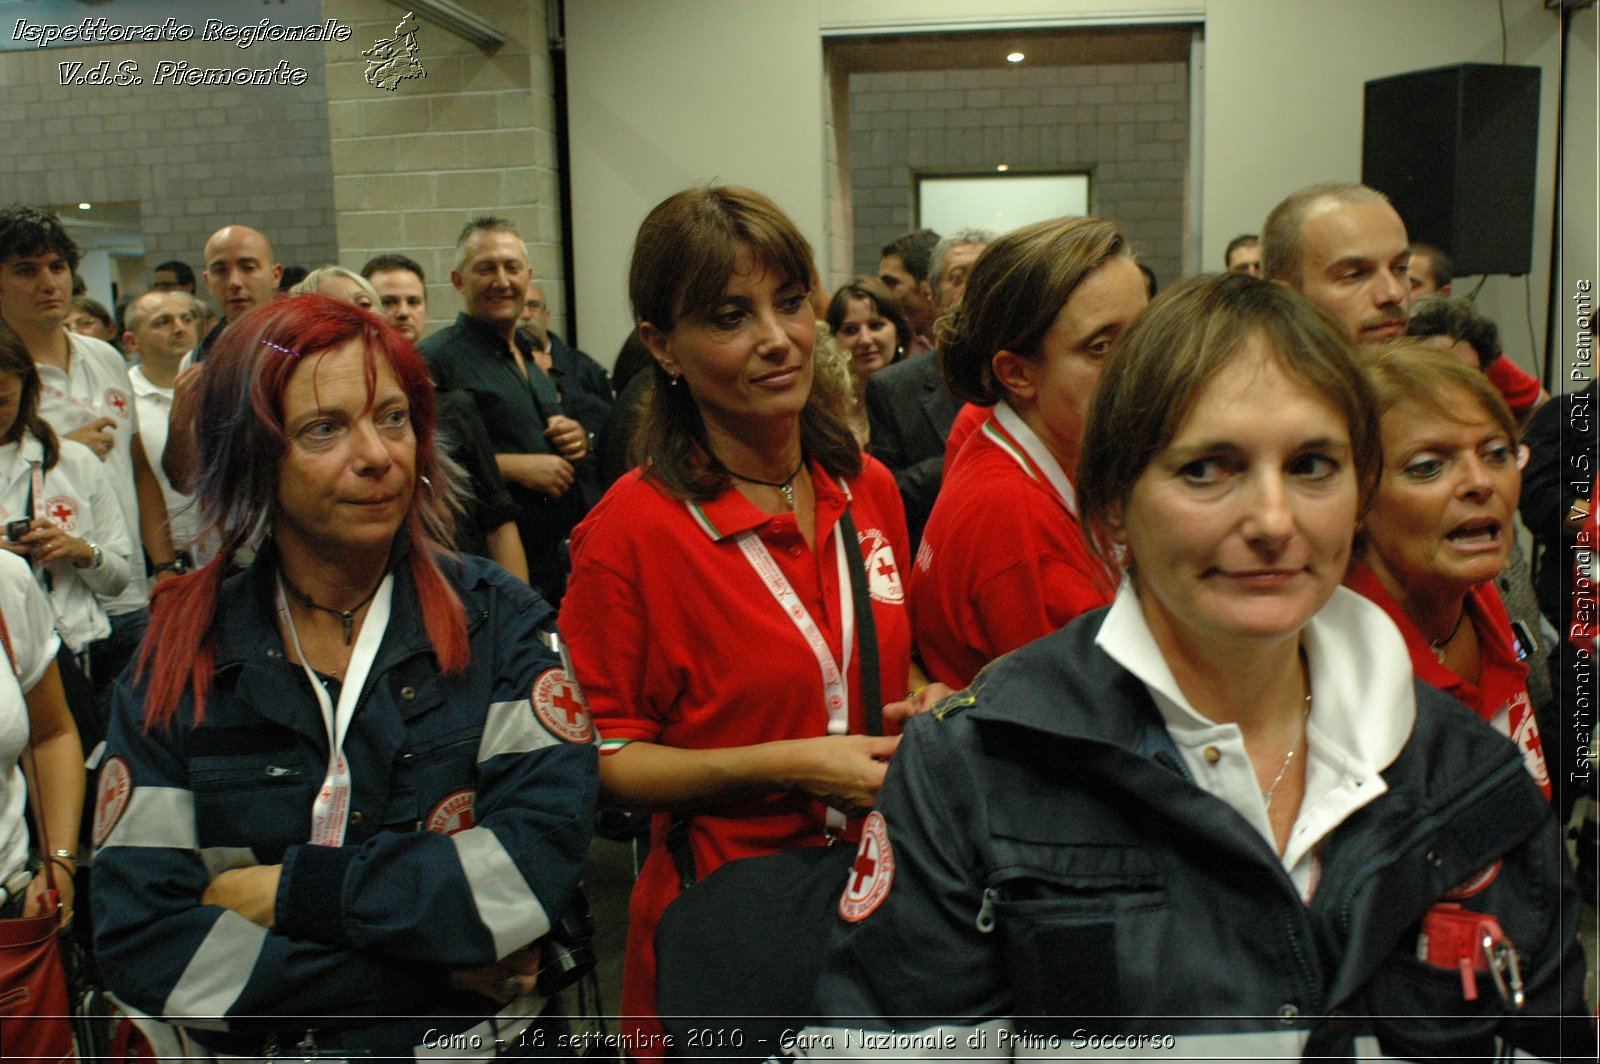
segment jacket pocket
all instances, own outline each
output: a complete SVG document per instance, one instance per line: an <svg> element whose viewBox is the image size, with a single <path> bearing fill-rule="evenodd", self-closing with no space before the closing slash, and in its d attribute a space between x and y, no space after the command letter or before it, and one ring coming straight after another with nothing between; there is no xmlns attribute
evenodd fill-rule
<svg viewBox="0 0 1600 1064"><path fill-rule="evenodd" d="M196 826L201 847L236 846L271 847L273 843L303 841L309 829L311 803L324 775L295 750L287 750L239 756L195 757L189 764L189 785L194 796ZM280 830L281 838L273 837L274 826Z"/></svg>
<svg viewBox="0 0 1600 1064"><path fill-rule="evenodd" d="M1140 947L1129 930L1132 922L1156 919L1170 904L1165 877L1149 852L1126 845L1054 844L998 837L993 840L995 865L990 878L996 932L1000 934L1013 989L1015 1015L1033 1017L1026 1027L1042 1034L1070 1029L1072 1017L1115 1015L1138 1010L1138 1002L1125 1002L1119 987L1119 955Z"/></svg>

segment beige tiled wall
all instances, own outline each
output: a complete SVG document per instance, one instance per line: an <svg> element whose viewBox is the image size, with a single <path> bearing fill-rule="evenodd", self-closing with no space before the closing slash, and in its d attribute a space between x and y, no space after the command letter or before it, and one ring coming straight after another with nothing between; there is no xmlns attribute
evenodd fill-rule
<svg viewBox="0 0 1600 1064"><path fill-rule="evenodd" d="M917 174L989 170L1004 161L1013 171L1046 169L1087 170L1091 177L1091 210L1120 223L1164 288L1180 277L1188 139L1187 66L1182 62L1086 66L851 74L849 120L856 270L876 274L880 247L913 228L914 178Z"/></svg>
<svg viewBox="0 0 1600 1064"><path fill-rule="evenodd" d="M420 22L417 40L426 77L401 81L393 92L368 85L360 53L327 46L328 117L333 163L333 201L341 264L355 270L376 253L401 252L417 260L428 274L430 331L453 320L461 304L450 283L454 242L464 223L474 215L493 213L513 220L528 245L531 264L551 303L556 331L566 333L552 77L543 0L480 0L469 8L507 36L507 42L490 55L432 23ZM391 36L404 11L380 0L346 0L339 9L359 40L370 42Z"/></svg>

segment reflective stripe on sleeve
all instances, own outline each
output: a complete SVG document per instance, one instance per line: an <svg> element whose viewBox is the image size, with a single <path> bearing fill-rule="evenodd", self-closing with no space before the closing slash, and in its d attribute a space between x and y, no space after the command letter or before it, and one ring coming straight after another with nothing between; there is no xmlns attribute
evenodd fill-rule
<svg viewBox="0 0 1600 1064"><path fill-rule="evenodd" d="M544 935L550 930L550 921L538 897L534 894L511 857L491 830L477 826L450 836L480 918L494 940L496 958L503 958Z"/></svg>
<svg viewBox="0 0 1600 1064"><path fill-rule="evenodd" d="M224 871L255 866L260 863L252 849L245 847L214 847L200 850L200 857L206 868L208 879L213 879Z"/></svg>
<svg viewBox="0 0 1600 1064"><path fill-rule="evenodd" d="M562 745L561 740L537 723L530 699L522 699L517 701L492 703L489 707L478 753L478 763L481 764L498 755L526 753L549 746Z"/></svg>
<svg viewBox="0 0 1600 1064"><path fill-rule="evenodd" d="M126 847L163 848L193 850L198 847L195 819L194 797L190 791L180 788L142 786L132 789L127 806L102 844L100 848Z"/></svg>
<svg viewBox="0 0 1600 1064"><path fill-rule="evenodd" d="M268 931L237 913L224 910L197 949L164 1003L163 1017L200 1027L205 1020L217 1021L226 1015L242 994L263 948Z"/></svg>

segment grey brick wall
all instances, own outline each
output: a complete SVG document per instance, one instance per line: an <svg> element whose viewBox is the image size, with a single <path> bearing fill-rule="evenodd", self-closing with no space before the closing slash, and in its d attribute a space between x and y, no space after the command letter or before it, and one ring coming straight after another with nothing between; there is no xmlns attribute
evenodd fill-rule
<svg viewBox="0 0 1600 1064"><path fill-rule="evenodd" d="M199 269L204 242L219 225L245 222L269 235L282 262L315 265L334 260L336 249L322 44L260 42L245 50L221 41L10 51L0 54L0 201L60 205L80 202L138 202L148 264L176 257ZM271 67L282 60L309 73L305 84L237 87L155 85L154 74L161 60L186 61L200 67ZM88 68L108 58L114 72L124 60L136 61L144 84L123 86L59 85L58 62L81 62Z"/></svg>
<svg viewBox="0 0 1600 1064"><path fill-rule="evenodd" d="M876 273L881 246L914 227L915 176L987 169L1005 161L1013 171L1065 170L1089 172L1091 212L1119 222L1164 288L1180 277L1189 132L1187 66L1177 63L853 74L850 78L850 172L853 190L854 258L857 272Z"/></svg>

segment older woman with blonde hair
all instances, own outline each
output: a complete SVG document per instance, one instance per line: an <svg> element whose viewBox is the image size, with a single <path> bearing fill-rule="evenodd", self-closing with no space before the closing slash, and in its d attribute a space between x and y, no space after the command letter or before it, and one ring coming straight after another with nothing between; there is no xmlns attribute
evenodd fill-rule
<svg viewBox="0 0 1600 1064"><path fill-rule="evenodd" d="M1517 744L1534 779L1549 798L1552 789L1536 717L1527 690L1526 648L1520 648L1495 584L1511 550L1521 479L1517 458L1518 425L1500 393L1481 372L1415 339L1385 348L1370 360L1366 369L1381 408L1385 462L1375 503L1363 522L1358 557L1346 582L1385 610L1404 634L1417 677L1458 698Z"/></svg>

